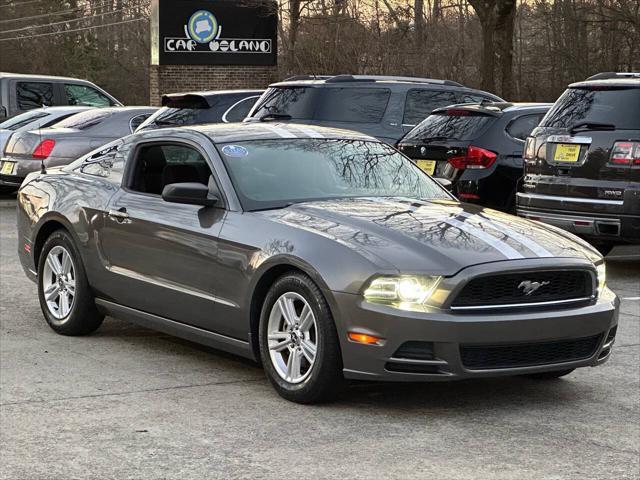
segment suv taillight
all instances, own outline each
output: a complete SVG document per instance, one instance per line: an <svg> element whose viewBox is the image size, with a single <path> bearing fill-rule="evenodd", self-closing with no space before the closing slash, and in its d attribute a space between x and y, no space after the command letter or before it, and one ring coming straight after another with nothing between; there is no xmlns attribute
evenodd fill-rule
<svg viewBox="0 0 640 480"><path fill-rule="evenodd" d="M524 160L526 161L535 159L535 138L533 137L527 137L524 150Z"/></svg>
<svg viewBox="0 0 640 480"><path fill-rule="evenodd" d="M629 166L636 165L640 165L640 142L619 141L614 143L610 159L610 163L616 165L624 165Z"/></svg>
<svg viewBox="0 0 640 480"><path fill-rule="evenodd" d="M482 169L491 167L495 162L497 158L497 154L488 150L479 147L469 146L465 155L461 156L451 157L448 161L448 163L457 169Z"/></svg>
<svg viewBox="0 0 640 480"><path fill-rule="evenodd" d="M55 146L56 141L51 139L47 139L42 141L39 145L37 145L32 154L33 158L42 160L48 158L52 151Z"/></svg>

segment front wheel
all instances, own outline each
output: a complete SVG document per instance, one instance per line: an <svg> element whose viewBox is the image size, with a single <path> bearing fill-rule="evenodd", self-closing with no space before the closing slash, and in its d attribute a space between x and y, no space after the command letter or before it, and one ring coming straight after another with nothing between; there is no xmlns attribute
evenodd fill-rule
<svg viewBox="0 0 640 480"><path fill-rule="evenodd" d="M56 332L65 335L83 335L91 333L97 329L102 323L104 316L97 311L92 293L87 280L83 265L72 238L66 230L58 230L51 234L45 242L40 255L38 265L38 291L41 308L48 324Z"/></svg>
<svg viewBox="0 0 640 480"><path fill-rule="evenodd" d="M308 276L298 273L292 273L279 278L269 291L263 304L260 321L260 354L267 376L278 393L284 398L291 401L304 404L328 401L334 398L343 384L341 356L336 328L327 304L320 290Z"/></svg>

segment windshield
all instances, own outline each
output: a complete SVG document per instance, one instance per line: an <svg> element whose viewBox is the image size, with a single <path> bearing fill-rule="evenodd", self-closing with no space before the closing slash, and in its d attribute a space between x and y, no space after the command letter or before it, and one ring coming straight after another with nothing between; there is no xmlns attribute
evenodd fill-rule
<svg viewBox="0 0 640 480"><path fill-rule="evenodd" d="M46 117L50 114L41 110L33 110L21 114L11 118L1 123L0 124L0 129L16 130L31 123L40 118Z"/></svg>
<svg viewBox="0 0 640 480"><path fill-rule="evenodd" d="M406 135L400 142L419 142L431 139L438 139L445 140L449 139L462 141L476 139L497 117L476 112L472 112L461 110L465 114L452 114L448 112L441 112L432 114L423 121Z"/></svg>
<svg viewBox="0 0 640 480"><path fill-rule="evenodd" d="M419 199L451 199L444 189L393 148L383 143L358 140L296 139L281 140L256 140L217 145L244 209L249 211L284 207L294 203L315 200L356 197L403 197Z"/></svg>
<svg viewBox="0 0 640 480"><path fill-rule="evenodd" d="M94 109L73 115L62 121L56 124L51 128L68 128L82 130L92 127L99 124L114 113L114 112L107 109Z"/></svg>
<svg viewBox="0 0 640 480"><path fill-rule="evenodd" d="M175 108L163 107L145 121L137 130L141 130L151 125L155 125L160 127L216 123L220 122L221 120L218 110L213 108Z"/></svg>
<svg viewBox="0 0 640 480"><path fill-rule="evenodd" d="M567 89L540 123L540 127L547 127L567 129L580 123L587 122L599 124L612 124L618 129L640 129L640 88L628 88L600 87L598 88L571 88Z"/></svg>

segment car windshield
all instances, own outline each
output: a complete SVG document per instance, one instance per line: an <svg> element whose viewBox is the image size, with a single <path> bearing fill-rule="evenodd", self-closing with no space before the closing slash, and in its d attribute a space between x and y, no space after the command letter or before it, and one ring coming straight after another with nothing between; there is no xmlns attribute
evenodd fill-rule
<svg viewBox="0 0 640 480"><path fill-rule="evenodd" d="M540 123L540 127L548 127L566 129L585 122L597 124L612 124L618 129L640 129L640 88L628 88L601 87L597 88L568 88Z"/></svg>
<svg viewBox="0 0 640 480"><path fill-rule="evenodd" d="M12 130L16 130L31 123L40 118L46 117L50 114L41 110L32 110L16 116L9 119L1 123L0 124L0 129Z"/></svg>
<svg viewBox="0 0 640 480"><path fill-rule="evenodd" d="M113 114L114 112L107 109L94 109L73 115L62 121L56 124L51 128L68 128L82 130L92 127L101 123L107 118Z"/></svg>
<svg viewBox="0 0 640 480"><path fill-rule="evenodd" d="M305 201L357 197L404 197L418 199L452 199L443 188L419 169L410 161L390 146L378 142L357 140L299 139L280 140L256 140L222 144L218 147L244 209L249 211L278 208Z"/></svg>
<svg viewBox="0 0 640 480"><path fill-rule="evenodd" d="M428 117L405 136L400 142L419 142L431 139L447 140L447 139L464 141L477 138L497 117L479 112L472 112L465 110L460 110L456 112L449 111L434 113Z"/></svg>
<svg viewBox="0 0 640 480"><path fill-rule="evenodd" d="M210 108L175 108L163 107L145 121L138 129L141 130L150 125L155 125L161 127L173 126L190 125L209 123L216 123L221 121L218 109Z"/></svg>

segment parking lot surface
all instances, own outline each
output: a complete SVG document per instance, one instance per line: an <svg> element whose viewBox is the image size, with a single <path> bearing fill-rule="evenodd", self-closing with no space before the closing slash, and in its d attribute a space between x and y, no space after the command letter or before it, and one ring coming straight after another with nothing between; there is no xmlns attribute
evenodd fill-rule
<svg viewBox="0 0 640 480"><path fill-rule="evenodd" d="M0 201L0 479L261 479L265 478L426 479L623 479L640 477L640 253L631 248L617 248L608 259L608 284L622 299L618 336L611 360L602 367L580 369L564 379L547 382L518 378L410 385L353 384L335 404L302 407L279 398L258 366L242 359L108 317L96 335L72 338L56 335L42 319L35 286L24 276L16 257L15 199L5 198Z"/></svg>

